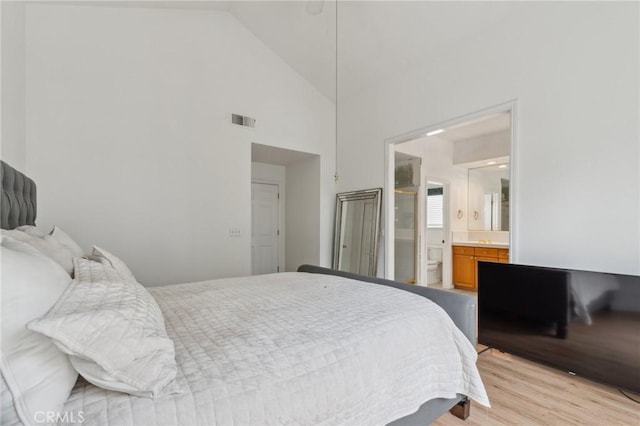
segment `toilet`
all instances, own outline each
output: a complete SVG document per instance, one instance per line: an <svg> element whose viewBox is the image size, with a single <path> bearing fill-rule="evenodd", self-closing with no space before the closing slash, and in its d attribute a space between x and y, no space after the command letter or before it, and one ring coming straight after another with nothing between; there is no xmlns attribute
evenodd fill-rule
<svg viewBox="0 0 640 426"><path fill-rule="evenodd" d="M436 284L442 282L442 271L441 262L436 260L427 260L427 284Z"/></svg>
<svg viewBox="0 0 640 426"><path fill-rule="evenodd" d="M442 282L442 246L434 246L432 247L428 247L427 274L427 285L432 284L436 284Z"/></svg>

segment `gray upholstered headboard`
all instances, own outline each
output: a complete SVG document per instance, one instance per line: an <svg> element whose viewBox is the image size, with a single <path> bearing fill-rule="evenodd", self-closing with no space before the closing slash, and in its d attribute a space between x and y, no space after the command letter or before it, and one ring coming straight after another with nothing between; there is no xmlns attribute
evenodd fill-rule
<svg viewBox="0 0 640 426"><path fill-rule="evenodd" d="M0 161L1 165L0 170L1 182L2 190L0 208L1 224L1 229L13 229L19 226L26 225L35 225L36 214L37 210L36 195L36 187L35 182L3 161Z"/></svg>

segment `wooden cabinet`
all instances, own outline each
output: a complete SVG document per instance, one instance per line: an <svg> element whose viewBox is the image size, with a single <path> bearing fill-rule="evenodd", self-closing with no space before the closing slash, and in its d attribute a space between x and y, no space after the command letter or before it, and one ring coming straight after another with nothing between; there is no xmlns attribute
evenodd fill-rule
<svg viewBox="0 0 640 426"><path fill-rule="evenodd" d="M477 291L478 284L477 269L477 261L509 263L509 250L500 248L463 246L457 246L453 245L453 283L456 288L472 291Z"/></svg>
<svg viewBox="0 0 640 426"><path fill-rule="evenodd" d="M458 288L475 291L476 285L476 267L473 255L469 255L464 253L456 253L454 249L453 260L453 280L456 288Z"/></svg>

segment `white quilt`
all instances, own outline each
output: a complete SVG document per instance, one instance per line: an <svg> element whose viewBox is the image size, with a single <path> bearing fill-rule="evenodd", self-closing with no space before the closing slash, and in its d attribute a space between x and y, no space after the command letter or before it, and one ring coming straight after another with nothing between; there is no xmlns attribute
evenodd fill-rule
<svg viewBox="0 0 640 426"><path fill-rule="evenodd" d="M184 393L153 399L104 390L80 380L65 406L65 411L83 415L84 425L203 425L336 424L363 425L384 424L414 412L428 399L465 394L484 405L490 404L475 364L476 350L440 307L425 298L389 287L318 274L284 273L149 288L164 313L168 335L174 340L178 367L177 380Z"/></svg>

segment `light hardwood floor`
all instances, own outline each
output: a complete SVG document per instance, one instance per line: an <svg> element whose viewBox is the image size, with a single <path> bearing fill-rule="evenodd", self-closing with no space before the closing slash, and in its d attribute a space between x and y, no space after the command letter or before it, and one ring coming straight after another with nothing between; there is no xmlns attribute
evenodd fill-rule
<svg viewBox="0 0 640 426"><path fill-rule="evenodd" d="M513 356L493 350L488 350L478 356L478 366L492 405L489 409L472 402L471 415L465 422L448 413L432 424L441 426L452 425L463 426L486 425L543 425L547 426L582 425L607 426L612 425L625 425L636 426L640 425L640 405L628 399L617 390L579 377ZM637 399L638 395L631 395Z"/></svg>

